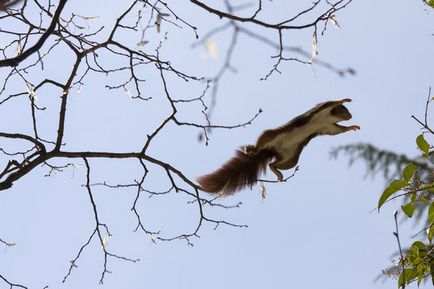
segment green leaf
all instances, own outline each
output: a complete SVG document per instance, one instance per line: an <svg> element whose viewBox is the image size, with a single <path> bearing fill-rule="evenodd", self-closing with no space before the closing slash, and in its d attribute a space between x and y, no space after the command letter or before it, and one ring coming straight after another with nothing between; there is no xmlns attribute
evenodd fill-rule
<svg viewBox="0 0 434 289"><path fill-rule="evenodd" d="M419 288L420 282L422 282L423 278L424 275L425 277L424 271L418 271L417 276L417 285Z"/></svg>
<svg viewBox="0 0 434 289"><path fill-rule="evenodd" d="M409 250L408 255L414 258L414 257L419 255L419 248L418 246L414 246L412 245Z"/></svg>
<svg viewBox="0 0 434 289"><path fill-rule="evenodd" d="M416 142L419 149L426 155L427 155L429 150L430 146L426 140L424 138L423 133L416 138Z"/></svg>
<svg viewBox="0 0 434 289"><path fill-rule="evenodd" d="M408 183L408 181L406 180L393 180L390 184L389 186L395 189L397 190L395 191L398 191L405 187Z"/></svg>
<svg viewBox="0 0 434 289"><path fill-rule="evenodd" d="M423 272L418 272L418 278L417 285L419 286L422 280L424 275Z"/></svg>
<svg viewBox="0 0 434 289"><path fill-rule="evenodd" d="M416 199L417 195L418 194L414 193L412 194L410 200L411 198L411 202L414 202Z"/></svg>
<svg viewBox="0 0 434 289"><path fill-rule="evenodd" d="M433 9L434 7L434 0L430 0L426 2L428 6L432 7ZM433 98L434 100L434 97Z"/></svg>
<svg viewBox="0 0 434 289"><path fill-rule="evenodd" d="M401 287L402 287L407 284L414 279L418 275L416 270L408 268L407 267L404 271L399 274L398 281L398 286ZM405 277L405 285L404 282L404 275Z"/></svg>
<svg viewBox="0 0 434 289"><path fill-rule="evenodd" d="M422 262L417 265L417 274L418 272L417 278L418 282L417 280L418 287L423 279L426 273L429 272L429 268L427 264L423 262Z"/></svg>
<svg viewBox="0 0 434 289"><path fill-rule="evenodd" d="M393 180L389 185L384 191L381 196L378 203L378 211L384 203L395 193L400 190L408 184L408 181L404 180Z"/></svg>
<svg viewBox="0 0 434 289"><path fill-rule="evenodd" d="M417 166L413 163L409 162L411 163L407 164L405 168L403 169L402 174L403 178L408 181L412 178L417 168Z"/></svg>
<svg viewBox="0 0 434 289"><path fill-rule="evenodd" d="M429 208L428 211L428 220L431 226L433 224L434 220L434 203L431 203Z"/></svg>
<svg viewBox="0 0 434 289"><path fill-rule="evenodd" d="M426 265L422 263L419 263L416 268L416 269L418 273L422 272L423 273L425 269L425 267Z"/></svg>
<svg viewBox="0 0 434 289"><path fill-rule="evenodd" d="M413 264L411 265L420 264L424 262L422 258L418 257L416 257L411 263ZM417 269L418 267L417 271L419 272L419 265L417 265ZM409 259L405 260L408 261L408 260Z"/></svg>
<svg viewBox="0 0 434 289"><path fill-rule="evenodd" d="M405 274L405 270L409 270L407 269L406 269L400 273L398 279L398 288L403 288L405 286L403 276ZM405 279L406 281L408 280L406 279Z"/></svg>
<svg viewBox="0 0 434 289"><path fill-rule="evenodd" d="M415 210L415 206L410 202L405 205L401 206L402 209L405 214L410 218L411 218Z"/></svg>
<svg viewBox="0 0 434 289"><path fill-rule="evenodd" d="M414 247L413 246L418 248L422 250L428 250L427 246L424 243L420 241L416 241L410 246Z"/></svg>

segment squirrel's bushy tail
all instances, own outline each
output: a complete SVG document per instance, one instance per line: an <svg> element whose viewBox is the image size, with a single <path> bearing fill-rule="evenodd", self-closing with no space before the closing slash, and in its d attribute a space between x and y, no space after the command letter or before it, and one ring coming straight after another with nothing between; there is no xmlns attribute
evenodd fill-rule
<svg viewBox="0 0 434 289"><path fill-rule="evenodd" d="M267 164L275 155L274 151L268 150L262 150L255 154L246 153L242 150L237 150L235 156L231 159L219 169L213 173L200 177L197 180L202 190L214 194L220 194L224 196L230 195L246 187L251 186L257 182L259 175L265 172Z"/></svg>

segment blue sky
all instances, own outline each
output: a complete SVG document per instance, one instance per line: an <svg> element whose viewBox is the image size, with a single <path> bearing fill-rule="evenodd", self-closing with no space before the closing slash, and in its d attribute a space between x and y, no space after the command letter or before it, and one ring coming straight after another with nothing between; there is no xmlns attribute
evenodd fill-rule
<svg viewBox="0 0 434 289"><path fill-rule="evenodd" d="M213 119L214 124L228 125L246 122L261 108L265 111L248 127L229 130L212 130L208 147L197 141L199 129L171 125L161 132L149 148L149 154L171 164L192 179L212 171L232 156L237 147L254 142L263 130L281 125L319 102L348 97L354 99L348 106L354 117L347 123L360 125L362 130L337 136L315 138L305 149L299 161L300 170L285 184L266 184L268 197L262 201L258 187L241 192L222 201L228 205L242 202L242 207L234 209L206 209L209 216L249 226L245 228L205 225L190 247L183 241L152 243L148 235L134 231L136 221L130 209L135 196L134 190L94 187L93 192L102 221L109 226L113 235L107 246L113 253L132 258L141 258L137 264L109 258L108 273L103 285L98 284L103 262L102 250L95 239L86 249L66 283L61 283L72 259L94 229L91 207L84 187L85 177L82 160L73 160L77 167L46 179L47 167L36 169L16 183L12 189L0 193L0 238L16 242L16 246L0 250L0 273L16 282L26 284L31 288L99 288L332 288L337 289L394 288L397 280L373 281L388 266L397 248L394 236L393 210L400 204L392 201L380 213L372 212L386 183L381 177L365 177L365 167L359 162L350 167L346 158L330 159L331 148L350 143L365 142L412 156L417 155L415 140L420 128L410 115L423 115L428 88L432 84L434 19L431 11L426 11L421 1L354 1L337 15L340 29L330 26L318 40L319 58L340 67L353 67L358 74L343 78L317 65L310 66L292 62L284 63L280 68L283 74L274 74L266 81L259 81L273 66L274 49L244 36L240 37L232 62L238 73L227 72L221 79ZM80 92L73 88L69 104L65 139L69 150L131 151L140 149L146 137L171 111L152 70L142 70L143 76L148 79L143 88L153 99L148 102L133 101L121 90L108 92L104 84L121 82L122 76L89 78ZM196 206L186 203L190 200L183 194L173 193L159 197L142 196L139 202L140 212L149 228L170 236L193 230L198 219ZM192 30L163 27L169 33L160 54L181 70L204 76L213 76L219 69L231 35L227 32L213 37L220 58L202 60L203 47L191 48L195 40ZM127 183L140 177L141 169L136 160L91 160L93 182ZM90 16L100 15L91 25L109 25L127 4L120 1L94 1L85 4L70 0L65 11ZM0 107L0 131L10 131L17 127L28 133L30 127L25 101ZM174 10L197 26L201 37L211 28L223 23L219 18L184 3L171 3ZM55 134L58 91L47 89L38 93L38 103L49 108L40 119L41 133L48 138ZM68 58L63 47L53 50L53 60L47 61L45 74L61 78L70 71ZM198 97L204 87L169 78L168 90L177 98ZM149 164L151 172L145 183L148 189L163 190L170 188L165 172ZM312 30L285 34L285 43L310 50ZM292 8L286 1L265 2L270 8L264 15L278 18ZM179 118L188 121L203 121L199 106L180 106ZM153 40L143 48L151 53L164 34L150 31L146 36ZM140 33L128 33L117 38L134 47L140 39ZM408 245L414 228L405 223L401 225L402 242ZM259 30L270 38L276 37L275 33ZM115 65L118 59L105 60L107 65ZM15 89L24 90L23 84L17 80ZM0 69L0 76L7 74L7 69Z"/></svg>

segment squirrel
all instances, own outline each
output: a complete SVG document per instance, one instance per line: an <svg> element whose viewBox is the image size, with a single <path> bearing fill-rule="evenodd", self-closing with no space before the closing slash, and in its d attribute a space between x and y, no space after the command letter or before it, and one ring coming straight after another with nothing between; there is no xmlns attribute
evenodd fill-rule
<svg viewBox="0 0 434 289"><path fill-rule="evenodd" d="M210 174L202 176L197 179L201 189L206 192L223 196L231 195L240 190L246 187L250 187L258 181L258 177L266 171L267 165L272 172L277 176L277 181L283 181L283 173L279 170L287 170L296 166L303 148L307 145L312 138L322 135L335 135L350 131L355 131L360 129L359 125L345 126L339 125L338 122L351 119L352 115L342 103L353 101L346 97L345 99L324 102L317 105L313 108L303 114L296 117L284 125L275 129L265 130L259 137L255 145L248 145L237 150L235 156L231 159L218 170Z"/></svg>
<svg viewBox="0 0 434 289"><path fill-rule="evenodd" d="M5 10L7 8L12 6L16 4L20 1L22 0L0 0L0 10Z"/></svg>

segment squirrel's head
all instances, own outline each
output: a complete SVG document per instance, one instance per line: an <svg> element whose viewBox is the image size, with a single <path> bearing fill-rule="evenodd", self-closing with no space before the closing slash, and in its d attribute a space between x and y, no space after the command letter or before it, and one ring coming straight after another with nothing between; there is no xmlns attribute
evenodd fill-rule
<svg viewBox="0 0 434 289"><path fill-rule="evenodd" d="M346 120L348 120L352 118L352 116L351 114L345 106L341 104L338 105L332 108L330 112L333 117L337 119L337 121L335 122Z"/></svg>

